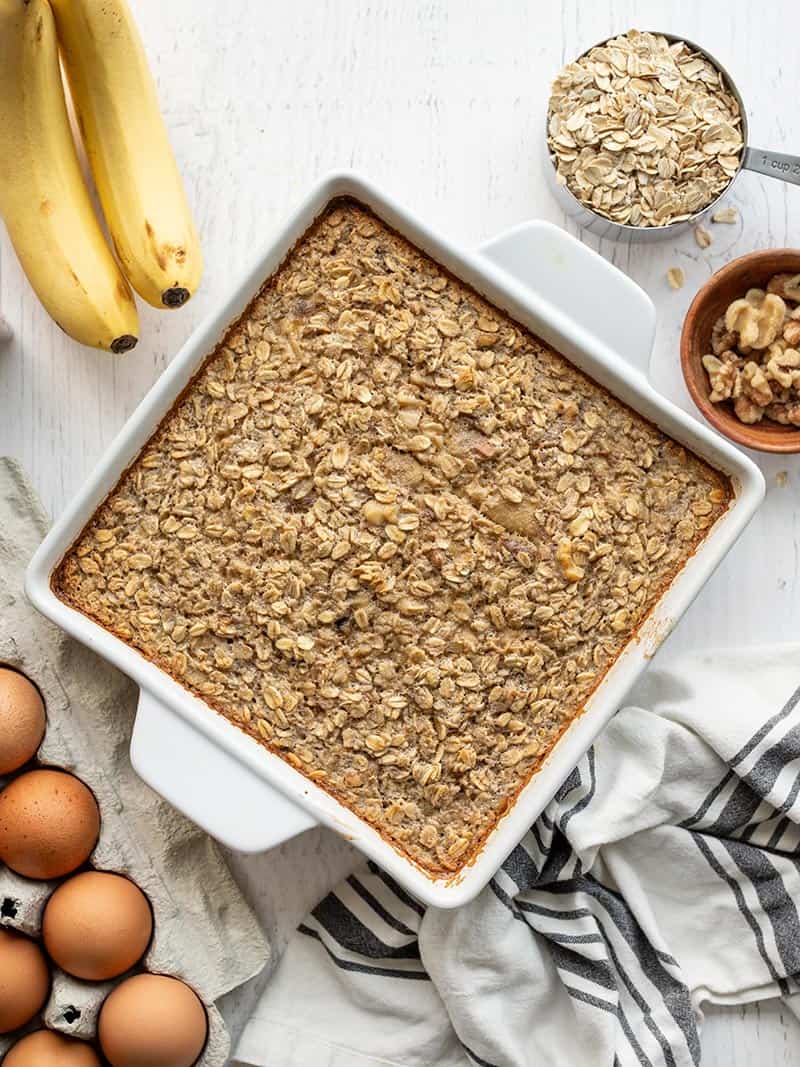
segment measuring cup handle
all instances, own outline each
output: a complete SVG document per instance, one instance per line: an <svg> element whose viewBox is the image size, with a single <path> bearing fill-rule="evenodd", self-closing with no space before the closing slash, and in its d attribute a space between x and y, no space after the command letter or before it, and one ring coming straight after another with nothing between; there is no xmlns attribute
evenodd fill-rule
<svg viewBox="0 0 800 1067"><path fill-rule="evenodd" d="M752 171L796 185L800 185L800 156L769 151L756 148L748 147L745 151L742 168Z"/></svg>

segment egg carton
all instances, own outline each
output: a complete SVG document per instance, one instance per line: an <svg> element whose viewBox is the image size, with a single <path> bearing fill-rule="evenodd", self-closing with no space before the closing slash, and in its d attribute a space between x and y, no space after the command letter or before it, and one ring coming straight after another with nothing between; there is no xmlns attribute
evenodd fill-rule
<svg viewBox="0 0 800 1067"><path fill-rule="evenodd" d="M131 767L127 751L138 692L130 680L48 622L29 605L22 590L25 565L47 529L47 521L17 464L0 458L0 664L19 669L37 685L45 701L48 729L33 765L62 768L77 775L94 793L101 812L101 834L88 863L96 869L127 875L146 893L154 913L154 933L148 951L133 973L142 970L174 976L186 982L202 999L208 1016L209 1038L197 1067L224 1067L232 1038L215 1001L232 990L250 981L253 1003L261 988L254 976L267 975L270 950L260 926L213 841L144 784ZM54 968L51 993L40 1018L26 1029L43 1025L83 1040L95 1037L99 1010L106 996L125 976L108 983L82 982ZM38 938L45 904L58 882L33 882L0 865L0 924ZM19 1034L0 1038L0 1059Z"/></svg>

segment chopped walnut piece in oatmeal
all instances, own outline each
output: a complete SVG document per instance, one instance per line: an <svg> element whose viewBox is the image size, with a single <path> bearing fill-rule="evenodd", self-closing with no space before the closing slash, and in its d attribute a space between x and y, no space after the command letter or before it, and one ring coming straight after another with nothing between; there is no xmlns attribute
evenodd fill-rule
<svg viewBox="0 0 800 1067"><path fill-rule="evenodd" d="M732 402L733 412L743 423L754 424L765 418L785 425L800 426L800 275L778 274L770 278L765 288L752 288L732 303L714 325L711 336L711 351L701 359L711 386L709 398L712 403Z"/></svg>
<svg viewBox="0 0 800 1067"><path fill-rule="evenodd" d="M63 561L53 581L58 595L130 644L248 734L340 800L429 873L455 872L467 863L584 703L731 498L728 482L354 202L338 200L306 232L207 361Z"/></svg>

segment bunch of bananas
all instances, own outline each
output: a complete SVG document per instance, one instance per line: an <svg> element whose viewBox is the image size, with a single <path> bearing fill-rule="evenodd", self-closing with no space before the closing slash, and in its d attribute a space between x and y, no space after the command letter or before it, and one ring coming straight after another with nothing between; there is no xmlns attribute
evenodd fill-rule
<svg viewBox="0 0 800 1067"><path fill-rule="evenodd" d="M131 349L138 340L138 316L131 287L152 306L179 308L196 291L203 268L199 242L161 114L142 44L125 0L0 0L0 211L24 271L46 310L66 333L79 342L118 353ZM59 56L63 65L79 128L115 255L107 244L83 176L69 118Z"/></svg>

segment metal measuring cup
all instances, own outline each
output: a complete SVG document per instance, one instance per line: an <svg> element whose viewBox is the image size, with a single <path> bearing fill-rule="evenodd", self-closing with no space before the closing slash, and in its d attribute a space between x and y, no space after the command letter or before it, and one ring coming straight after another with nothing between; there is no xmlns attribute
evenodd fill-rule
<svg viewBox="0 0 800 1067"><path fill-rule="evenodd" d="M736 100L740 111L743 148L738 169L722 192L706 206L686 219L658 227L645 227L614 221L582 203L566 185L561 185L557 180L556 164L547 144L547 115L545 120L546 168L549 184L565 212L576 220L583 229L599 236L617 239L625 237L637 241L649 242L675 236L694 225L704 216L715 208L723 198L729 195L733 185L744 169L800 186L800 156L758 149L749 145L747 113L739 90L725 67L708 51L686 38L657 31L650 31L673 43L682 41L691 49L703 56L722 74L727 88ZM607 40L589 47L577 58L581 58L594 48L606 44Z"/></svg>

